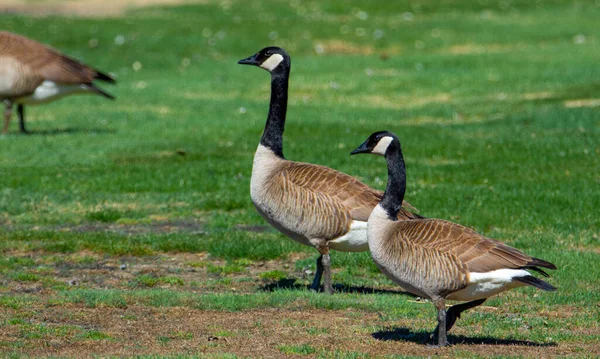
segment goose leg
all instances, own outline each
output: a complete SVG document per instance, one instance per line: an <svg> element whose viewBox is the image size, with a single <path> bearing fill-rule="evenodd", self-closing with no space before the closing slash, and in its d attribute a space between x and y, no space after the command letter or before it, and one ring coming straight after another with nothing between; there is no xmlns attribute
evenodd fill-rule
<svg viewBox="0 0 600 359"><path fill-rule="evenodd" d="M436 347L442 347L447 345L447 329L446 320L447 315L445 307L445 299L440 298L432 300L435 306L438 311L437 320L438 318L438 324L432 336L433 336L434 341L436 336L438 341Z"/></svg>
<svg viewBox="0 0 600 359"><path fill-rule="evenodd" d="M319 289L320 284L323 272L323 268L322 261L323 256L321 255L322 256L318 257L316 263L317 267L314 279L313 280L312 284L310 287L311 290L318 291Z"/></svg>
<svg viewBox="0 0 600 359"><path fill-rule="evenodd" d="M4 115L4 124L2 133L7 135L8 131L8 128L12 113L12 102L7 100L4 101L5 106Z"/></svg>
<svg viewBox="0 0 600 359"><path fill-rule="evenodd" d="M330 257L329 253L326 253L322 255L322 260L321 260L323 268L324 278L324 292L327 294L333 294L333 290L331 278L331 274Z"/></svg>
<svg viewBox="0 0 600 359"><path fill-rule="evenodd" d="M24 105L22 104L18 104L17 109L18 114L19 118L19 124L20 132L26 134L30 133L26 130L24 116Z"/></svg>
<svg viewBox="0 0 600 359"><path fill-rule="evenodd" d="M482 304L486 301L486 298L477 300L452 306L447 312L446 327L446 331L449 331L455 323L456 319L460 318L460 314L464 311L473 308Z"/></svg>

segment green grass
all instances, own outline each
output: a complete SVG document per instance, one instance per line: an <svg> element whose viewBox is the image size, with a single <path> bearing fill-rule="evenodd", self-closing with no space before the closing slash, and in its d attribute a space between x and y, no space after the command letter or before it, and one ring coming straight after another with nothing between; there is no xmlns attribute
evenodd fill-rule
<svg viewBox="0 0 600 359"><path fill-rule="evenodd" d="M287 277L287 273L283 271L279 270L273 270L265 272L264 272L259 275L260 278L264 280L271 281L278 281L283 279Z"/></svg>
<svg viewBox="0 0 600 359"><path fill-rule="evenodd" d="M32 303L53 307L76 305L86 308L177 307L217 311L332 309L414 318L415 329L431 327L431 307L413 305L393 295L342 293L330 298L298 290L259 291L261 284L299 278L304 267L314 270L316 251L291 241L270 227L257 214L248 196L252 159L267 114L270 81L264 71L235 64L270 43L287 48L293 63L284 151L288 158L330 166L355 176L382 190L387 176L383 160L367 156L350 157L348 153L375 130L390 129L401 137L408 173L407 198L424 216L451 219L558 265L549 281L560 289L554 293L537 293L527 288L491 301L490 305L510 307L534 332L519 332L512 317L499 317L492 312L473 312L458 324L476 326L488 337L560 342L575 346L597 340L599 311L600 275L600 191L599 40L597 26L600 8L597 1L378 1L364 2L234 1L142 8L117 18L35 17L3 13L0 27L34 38L117 76L117 86L102 86L118 98L114 103L92 96L75 96L44 106L27 108L28 125L34 135L19 136L14 118L10 135L0 138L0 308L26 313ZM135 272L110 284L87 282L75 287L65 284L78 272L133 258L165 258L179 253L206 254L171 273ZM343 287L390 288L391 282L380 275L367 253L335 253L331 256L335 283ZM272 355L292 354L334 358L368 358L370 354L341 348L326 353L311 344L284 344ZM42 339L59 336L104 340L102 332L81 332L69 327L57 330L33 325L31 334ZM259 268L266 262L283 263L299 256L289 268ZM166 347L179 337L172 333L154 337ZM206 281L185 276L187 269L210 274ZM564 311L572 315L550 319L535 314ZM320 335L319 328L309 326L307 337ZM13 343L0 346L16 351L26 350ZM4 325L26 325L8 318ZM230 288L244 285L247 289L239 293ZM117 36L124 36L123 45L114 43ZM223 350L221 357L237 357ZM19 341L33 340L22 333ZM460 356L479 355L468 350Z"/></svg>
<svg viewBox="0 0 600 359"><path fill-rule="evenodd" d="M294 354L307 355L312 354L316 352L315 348L307 344L302 344L304 345L291 346L293 345L281 345L279 348L280 352L287 355Z"/></svg>
<svg viewBox="0 0 600 359"><path fill-rule="evenodd" d="M154 287L158 285L168 285L175 286L184 284L183 280L177 277L173 276L158 276L150 274L144 274L135 278L130 284L133 287Z"/></svg>

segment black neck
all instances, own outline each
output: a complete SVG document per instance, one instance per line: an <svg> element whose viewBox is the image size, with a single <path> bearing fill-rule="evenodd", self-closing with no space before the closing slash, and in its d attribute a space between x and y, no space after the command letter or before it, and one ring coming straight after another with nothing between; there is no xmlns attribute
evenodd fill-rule
<svg viewBox="0 0 600 359"><path fill-rule="evenodd" d="M386 152L386 158L388 169L388 181L386 189L380 204L387 213L389 219L396 221L404 198L406 189L406 171L404 159L399 145L397 141L393 141L388 148Z"/></svg>
<svg viewBox="0 0 600 359"><path fill-rule="evenodd" d="M260 143L264 146L269 148L278 156L283 158L283 134L285 125L285 121L287 109L288 93L289 69L280 73L273 73L271 80L271 93L270 106L267 120L263 134Z"/></svg>

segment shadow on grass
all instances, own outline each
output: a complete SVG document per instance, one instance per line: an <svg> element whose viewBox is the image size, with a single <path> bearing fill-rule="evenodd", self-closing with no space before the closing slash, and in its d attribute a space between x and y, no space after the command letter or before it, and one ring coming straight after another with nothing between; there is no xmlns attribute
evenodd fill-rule
<svg viewBox="0 0 600 359"><path fill-rule="evenodd" d="M260 291L272 292L278 290L284 289L291 290L303 290L308 289L308 286L302 285L296 283L296 279L292 278L284 278L264 285L259 288Z"/></svg>
<svg viewBox="0 0 600 359"><path fill-rule="evenodd" d="M85 128L69 127L65 128L42 130L28 130L27 134L32 135L37 135L48 136L65 134L88 133L106 134L107 133L117 133L116 129L94 128Z"/></svg>
<svg viewBox="0 0 600 359"><path fill-rule="evenodd" d="M399 291L388 290L362 286L350 286L339 284L335 284L334 289L335 293L345 293L368 294L396 294L414 297L412 294ZM270 292L283 289L292 290L306 290L310 289L310 285L303 285L296 283L296 279L292 278L284 278L277 281L266 284L258 289L260 290ZM323 292L323 289L321 285L319 292Z"/></svg>
<svg viewBox="0 0 600 359"><path fill-rule="evenodd" d="M473 337L461 335L456 335L448 334L448 343L453 344L480 345L514 345L536 347L554 347L558 345L554 342L548 343L540 343L524 340L502 339L487 337ZM392 329L379 331L372 334L372 337L377 340L386 341L402 341L413 342L419 344L433 344L433 342L430 338L431 332L423 331L413 332L407 328L394 328Z"/></svg>

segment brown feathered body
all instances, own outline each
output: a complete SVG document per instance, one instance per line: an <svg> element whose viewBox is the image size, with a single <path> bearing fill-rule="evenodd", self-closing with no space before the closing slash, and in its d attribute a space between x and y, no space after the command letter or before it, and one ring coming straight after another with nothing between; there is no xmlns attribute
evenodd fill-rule
<svg viewBox="0 0 600 359"><path fill-rule="evenodd" d="M259 213L272 225L289 237L299 242L319 249L324 246L341 251L363 251L368 249L366 230L366 223L372 210L380 200L384 193L373 189L351 176L324 166L286 160L275 155L269 148L259 145L255 155L251 181L251 197ZM403 208L399 214L399 218L404 219L421 218Z"/></svg>
<svg viewBox="0 0 600 359"><path fill-rule="evenodd" d="M420 218L404 221L391 221L382 207L378 205L370 216L368 224L369 245L374 261L382 271L403 288L417 295L434 299L439 298L463 301L482 299L512 288L532 284L518 278L532 278L527 268L544 273L538 267L557 269L554 265L546 261L529 256L518 250L493 239L487 238L471 229L445 220ZM538 280L542 287L549 284Z"/></svg>
<svg viewBox="0 0 600 359"><path fill-rule="evenodd" d="M112 83L116 82L111 77L82 63L64 55L35 41L3 30L0 34L0 99L14 103L41 103L53 100L72 93L83 93L88 92L100 94L106 97L112 98L112 96L94 86L92 82L97 79Z"/></svg>

